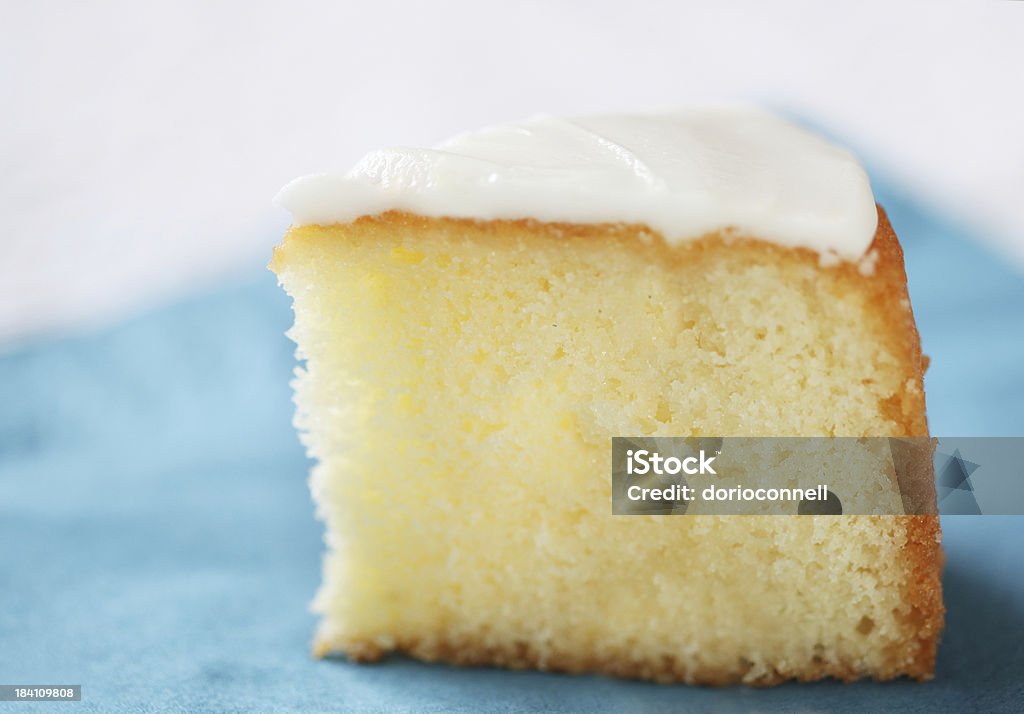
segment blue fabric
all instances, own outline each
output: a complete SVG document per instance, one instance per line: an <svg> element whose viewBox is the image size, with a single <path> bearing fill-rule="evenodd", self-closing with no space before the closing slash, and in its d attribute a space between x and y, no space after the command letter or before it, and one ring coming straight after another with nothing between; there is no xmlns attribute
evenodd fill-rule
<svg viewBox="0 0 1024 714"><path fill-rule="evenodd" d="M911 682L793 685L771 689L670 687L602 678L432 666L398 658L376 667L310 659L308 649L315 621L306 608L318 583L322 536L306 488L307 463L292 430L288 383L293 367L292 346L282 334L290 322L290 307L269 273L254 269L252 278L228 289L162 309L101 332L36 345L0 357L0 683L83 684L83 704L7 704L16 711L241 710L499 711L716 710L1020 710L1024 701L1024 581L1016 546L1024 536L1024 518L958 517L945 518L947 626L935 681L922 686ZM926 351L934 358L926 382L933 433L949 435L1024 435L1024 278L978 246L967 229L928 213L898 192L883 188L878 192L905 246L912 294Z"/></svg>

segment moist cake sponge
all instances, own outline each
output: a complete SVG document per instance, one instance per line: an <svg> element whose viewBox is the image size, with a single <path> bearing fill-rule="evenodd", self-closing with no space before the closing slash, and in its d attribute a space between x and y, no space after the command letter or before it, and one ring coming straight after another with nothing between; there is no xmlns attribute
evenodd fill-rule
<svg viewBox="0 0 1024 714"><path fill-rule="evenodd" d="M920 345L909 303L901 249L884 215L862 260L829 261L811 249L784 247L738 231L713 231L691 241L673 242L644 224L452 219L390 211L343 222L292 227L270 263L295 305L294 339L302 362L295 381L298 429L316 463L310 483L327 531L328 552L315 609L322 617L313 650L367 662L397 650L425 660L574 672L589 671L668 682L773 684L787 679L931 677L942 618L938 518L931 516L615 516L611 515L611 436L927 436Z"/></svg>

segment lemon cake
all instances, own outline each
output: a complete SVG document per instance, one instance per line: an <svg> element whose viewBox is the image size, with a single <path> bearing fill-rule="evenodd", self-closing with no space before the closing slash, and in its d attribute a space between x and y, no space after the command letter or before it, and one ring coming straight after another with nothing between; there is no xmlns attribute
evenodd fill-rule
<svg viewBox="0 0 1024 714"><path fill-rule="evenodd" d="M606 674L668 682L774 684L788 679L931 678L943 617L939 520L933 516L624 516L611 514L611 438L621 436L927 436L920 343L908 298L901 248L858 162L846 151L774 115L749 107L717 107L663 114L541 118L459 136L435 148L373 151L348 174L298 178L278 196L295 220L270 264L294 304L296 426L315 464L310 485L327 533L323 583L313 606L322 617L313 652L369 662L396 651L429 661Z"/></svg>

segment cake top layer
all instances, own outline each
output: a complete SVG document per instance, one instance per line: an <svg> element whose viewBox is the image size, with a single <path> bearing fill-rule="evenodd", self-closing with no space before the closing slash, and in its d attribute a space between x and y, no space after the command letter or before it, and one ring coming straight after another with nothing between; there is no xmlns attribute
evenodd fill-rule
<svg viewBox="0 0 1024 714"><path fill-rule="evenodd" d="M490 219L533 219L556 222L645 224L674 243L725 229L789 247L803 247L847 259L859 259L871 244L878 220L868 176L853 154L773 114L750 107L717 107L669 113L603 115L575 118L542 117L456 136L433 149L391 148L370 152L346 175L319 174L296 179L282 190L275 201L291 212L297 225L342 223L393 209L434 217Z"/></svg>

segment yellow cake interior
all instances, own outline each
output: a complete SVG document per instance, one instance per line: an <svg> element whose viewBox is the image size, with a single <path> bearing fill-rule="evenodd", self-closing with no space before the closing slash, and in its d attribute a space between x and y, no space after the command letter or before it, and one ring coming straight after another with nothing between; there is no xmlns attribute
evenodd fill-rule
<svg viewBox="0 0 1024 714"><path fill-rule="evenodd" d="M818 255L724 234L672 246L644 227L434 219L391 212L349 224L292 228L271 264L294 301L296 320L291 333L303 362L295 382L298 426L316 464L311 487L327 529L328 553L315 609L323 616L315 651L372 660L393 649L431 660L617 674L665 681L773 683L787 678L929 676L941 614L937 577L937 523L927 517L613 516L611 510L611 436L926 435L919 349L898 260L883 244L871 263L822 266Z"/></svg>

